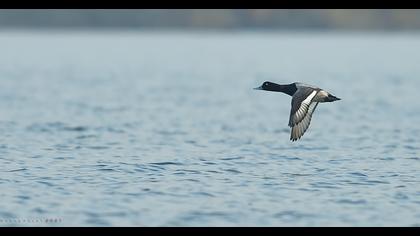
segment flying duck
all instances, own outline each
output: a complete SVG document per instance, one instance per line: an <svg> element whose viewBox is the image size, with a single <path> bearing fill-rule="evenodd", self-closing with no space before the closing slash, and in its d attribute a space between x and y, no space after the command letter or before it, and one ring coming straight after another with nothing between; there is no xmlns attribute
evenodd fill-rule
<svg viewBox="0 0 420 236"><path fill-rule="evenodd" d="M317 87L297 82L290 84L282 85L266 81L261 86L253 89L270 91L277 92L282 92L291 96L292 96L290 117L289 118L289 125L292 129L290 139L292 142L297 140L301 138L309 127L311 121L312 115L316 108L319 103L336 101L341 99L336 97L329 93L324 90Z"/></svg>

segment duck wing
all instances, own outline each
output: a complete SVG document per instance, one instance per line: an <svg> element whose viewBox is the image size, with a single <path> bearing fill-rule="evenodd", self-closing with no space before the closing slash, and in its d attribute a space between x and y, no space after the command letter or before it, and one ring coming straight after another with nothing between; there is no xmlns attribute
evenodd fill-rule
<svg viewBox="0 0 420 236"><path fill-rule="evenodd" d="M304 87L299 88L293 96L291 106L292 104L289 121L289 126L292 127L290 140L295 141L302 137L308 128L310 124L313 112L314 112L319 102L312 102L313 98L314 98L318 91L312 88Z"/></svg>

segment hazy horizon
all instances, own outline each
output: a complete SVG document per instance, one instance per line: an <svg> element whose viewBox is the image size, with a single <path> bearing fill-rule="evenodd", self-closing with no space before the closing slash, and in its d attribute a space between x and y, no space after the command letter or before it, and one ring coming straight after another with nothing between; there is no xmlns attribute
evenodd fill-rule
<svg viewBox="0 0 420 236"><path fill-rule="evenodd" d="M52 28L69 29L75 28L80 29L106 28L149 29L209 29L230 30L247 29L258 30L262 29L279 30L322 30L393 31L420 30L420 10L414 9L81 9L31 9L27 10L3 9L0 12L0 29L17 28L30 29Z"/></svg>

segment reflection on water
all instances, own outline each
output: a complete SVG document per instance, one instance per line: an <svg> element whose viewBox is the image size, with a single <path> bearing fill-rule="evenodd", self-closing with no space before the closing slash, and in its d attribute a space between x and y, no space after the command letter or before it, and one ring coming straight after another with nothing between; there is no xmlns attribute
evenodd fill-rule
<svg viewBox="0 0 420 236"><path fill-rule="evenodd" d="M417 124L420 117L417 89L420 85L418 61L420 42L418 35L376 35L257 33L218 34L214 33L24 33L1 32L0 37L2 52L0 59L0 149L1 225L36 226L275 226L415 226L420 220L419 159L420 128ZM299 81L320 86L343 99L339 102L319 105L308 131L299 142L289 142L288 122L290 101L288 95L251 90L265 80L283 83ZM60 219L60 223L31 221L25 219Z"/></svg>

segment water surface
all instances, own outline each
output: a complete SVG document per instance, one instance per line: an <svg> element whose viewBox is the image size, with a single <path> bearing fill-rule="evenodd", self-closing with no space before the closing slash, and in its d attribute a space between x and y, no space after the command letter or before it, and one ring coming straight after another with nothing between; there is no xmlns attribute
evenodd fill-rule
<svg viewBox="0 0 420 236"><path fill-rule="evenodd" d="M420 34L268 33L230 33L120 32L5 32L0 33L0 217L0 226L416 226L420 226L420 104L418 92L420 85ZM290 108L290 97L284 94L251 90L266 80L281 83L302 82L319 86L339 97L341 101L318 106L308 131L299 142L290 143L288 123Z"/></svg>

